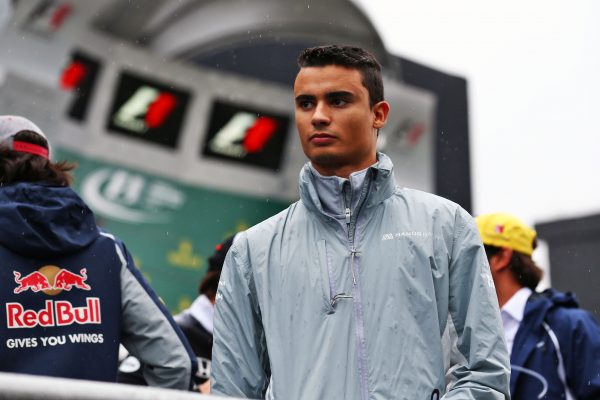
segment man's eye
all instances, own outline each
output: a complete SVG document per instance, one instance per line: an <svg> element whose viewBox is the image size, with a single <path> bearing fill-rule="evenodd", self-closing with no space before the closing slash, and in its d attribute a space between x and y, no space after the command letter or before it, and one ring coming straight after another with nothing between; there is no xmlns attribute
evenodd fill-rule
<svg viewBox="0 0 600 400"><path fill-rule="evenodd" d="M347 101L342 98L334 98L336 99L332 99L331 104L335 106L343 106L347 104Z"/></svg>
<svg viewBox="0 0 600 400"><path fill-rule="evenodd" d="M312 107L313 103L310 101L300 101L299 104L300 108L305 109L310 109Z"/></svg>

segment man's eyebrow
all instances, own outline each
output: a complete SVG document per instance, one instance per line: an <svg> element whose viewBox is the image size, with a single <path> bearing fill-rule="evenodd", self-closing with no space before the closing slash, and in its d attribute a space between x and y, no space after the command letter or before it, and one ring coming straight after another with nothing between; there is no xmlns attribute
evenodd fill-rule
<svg viewBox="0 0 600 400"><path fill-rule="evenodd" d="M336 92L332 92L326 93L325 97L329 99L334 98L344 97L349 98L353 98L354 96L354 94L350 92L346 91L334 91Z"/></svg>
<svg viewBox="0 0 600 400"><path fill-rule="evenodd" d="M316 98L316 96L312 95L302 94L297 96L296 95L295 100L296 102L307 101L315 100Z"/></svg>
<svg viewBox="0 0 600 400"><path fill-rule="evenodd" d="M328 102L332 102L341 100L345 102L353 102L356 96L354 93L346 91L336 91L334 92L330 92L325 94L325 98L326 98Z"/></svg>

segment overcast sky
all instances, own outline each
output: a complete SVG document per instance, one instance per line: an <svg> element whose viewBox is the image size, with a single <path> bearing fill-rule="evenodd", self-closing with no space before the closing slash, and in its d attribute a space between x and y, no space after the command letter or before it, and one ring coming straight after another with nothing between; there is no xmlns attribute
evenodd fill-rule
<svg viewBox="0 0 600 400"><path fill-rule="evenodd" d="M472 179L475 213L502 211L514 213L530 224L564 218L600 213L600 100L600 1L521 1L511 0L493 3L470 0L457 0L450 2L427 0L414 1L398 0L354 0L370 16L390 52L466 78L469 86Z"/></svg>

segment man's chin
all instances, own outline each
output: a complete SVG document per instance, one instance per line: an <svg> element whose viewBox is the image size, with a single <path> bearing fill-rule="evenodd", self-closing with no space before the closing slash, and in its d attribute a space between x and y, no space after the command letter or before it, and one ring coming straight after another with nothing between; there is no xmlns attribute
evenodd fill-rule
<svg viewBox="0 0 600 400"><path fill-rule="evenodd" d="M317 154L315 154L310 157L309 158L313 164L319 165L330 168L339 166L342 162L342 158L338 154L326 152L320 152Z"/></svg>

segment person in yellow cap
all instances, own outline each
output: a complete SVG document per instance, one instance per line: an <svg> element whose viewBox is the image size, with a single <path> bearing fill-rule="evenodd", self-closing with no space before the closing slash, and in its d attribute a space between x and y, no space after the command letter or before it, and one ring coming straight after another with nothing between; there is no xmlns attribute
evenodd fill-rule
<svg viewBox="0 0 600 400"><path fill-rule="evenodd" d="M479 215L476 221L487 255L501 310L501 315L511 362L510 390L512 399L600 399L600 327L590 313L580 309L573 294L549 289L539 294L535 290L544 273L531 257L537 245L537 235L535 231L513 215L502 213Z"/></svg>

